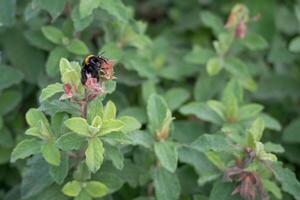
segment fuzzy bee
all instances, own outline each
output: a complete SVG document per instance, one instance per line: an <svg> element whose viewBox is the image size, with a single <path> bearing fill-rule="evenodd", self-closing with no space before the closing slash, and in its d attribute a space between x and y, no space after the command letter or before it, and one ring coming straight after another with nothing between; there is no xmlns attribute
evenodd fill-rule
<svg viewBox="0 0 300 200"><path fill-rule="evenodd" d="M81 82L84 86L86 82L88 78L89 77L98 79L97 80L98 83L100 79L100 73L102 69L105 64L108 64L108 60L101 56L89 55L85 57L82 63L81 76Z"/></svg>

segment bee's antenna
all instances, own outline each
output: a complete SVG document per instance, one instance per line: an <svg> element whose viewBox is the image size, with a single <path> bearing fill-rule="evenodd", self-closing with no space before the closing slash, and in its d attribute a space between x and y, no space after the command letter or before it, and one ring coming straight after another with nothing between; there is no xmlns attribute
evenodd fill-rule
<svg viewBox="0 0 300 200"><path fill-rule="evenodd" d="M99 56L103 56L105 52L106 51L101 51L99 54Z"/></svg>
<svg viewBox="0 0 300 200"><path fill-rule="evenodd" d="M106 58L102 55L106 52L105 51L101 51L98 56L99 58L100 59L106 63L107 65L107 58Z"/></svg>

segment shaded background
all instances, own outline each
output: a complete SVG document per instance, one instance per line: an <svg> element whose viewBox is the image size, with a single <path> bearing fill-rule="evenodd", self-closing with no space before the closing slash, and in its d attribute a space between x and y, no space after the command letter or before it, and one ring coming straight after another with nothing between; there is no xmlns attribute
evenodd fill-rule
<svg viewBox="0 0 300 200"><path fill-rule="evenodd" d="M2 196L21 181L18 166L9 162L11 152L16 143L21 139L27 126L24 119L25 112L31 107L39 107L38 98L41 88L59 79L58 61L61 57L81 61L84 56L90 52L96 54L103 51L105 56L115 59L118 63L116 67L118 82L117 90L111 97L117 104L121 111L129 107L143 107L143 88L150 90L152 85L156 85L158 90L163 92L172 87L177 86L184 87L189 92L188 101L196 100L203 101L219 96L223 87L223 80L227 77L221 74L216 77L210 77L206 74L205 65L197 54L196 45L212 49L212 43L216 38L215 32L220 24L224 24L233 5L239 2L243 2L249 7L251 16L260 16L258 21L249 23L249 31L260 33L268 43L268 47L262 50L254 51L240 50L238 46L232 50L240 59L245 60L250 74L255 81L257 90L246 92L246 101L257 102L264 105L264 111L278 120L282 126L265 135L265 139L283 145L286 151L278 156L300 176L300 120L299 115L300 109L300 70L299 65L300 39L299 35L300 27L300 2L295 0L269 0L229 1L195 0L184 1L180 0L123 0L127 8L117 6L113 9L108 11L100 8L86 10L87 16L81 19L78 13L78 1L64 0L18 0L0 0L0 151L0 191ZM50 24L63 31L65 36L65 40L56 44L47 40L41 28ZM72 47L68 42L75 38L79 39L86 45L77 44ZM173 110L178 120L184 118L178 110ZM203 130L212 130L204 123ZM129 25L124 28L119 25L124 23Z"/></svg>

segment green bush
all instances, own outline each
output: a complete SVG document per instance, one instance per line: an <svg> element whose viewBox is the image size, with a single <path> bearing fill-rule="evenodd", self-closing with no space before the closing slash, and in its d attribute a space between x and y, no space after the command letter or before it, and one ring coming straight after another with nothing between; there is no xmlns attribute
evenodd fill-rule
<svg viewBox="0 0 300 200"><path fill-rule="evenodd" d="M178 200L224 200L243 199L247 200L292 199L300 200L300 137L299 133L300 125L300 72L298 54L300 50L299 28L300 24L300 1L293 0L275 1L247 0L243 1L181 0L154 0L150 1L118 0L30 0L24 1L0 0L0 144L0 198L7 200L62 200L66 199L87 200L93 199ZM90 54L104 56L98 78L88 76L87 82L82 81L81 68L85 58Z"/></svg>

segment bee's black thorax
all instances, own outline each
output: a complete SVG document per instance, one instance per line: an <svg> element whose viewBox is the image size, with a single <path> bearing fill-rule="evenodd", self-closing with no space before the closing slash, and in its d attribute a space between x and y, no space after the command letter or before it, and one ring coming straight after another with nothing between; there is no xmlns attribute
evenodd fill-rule
<svg viewBox="0 0 300 200"><path fill-rule="evenodd" d="M100 78L99 76L102 65L107 62L106 59L100 56L89 55L83 60L81 72L81 83L84 85L86 82L88 78L89 75L92 78L96 78L98 82Z"/></svg>

